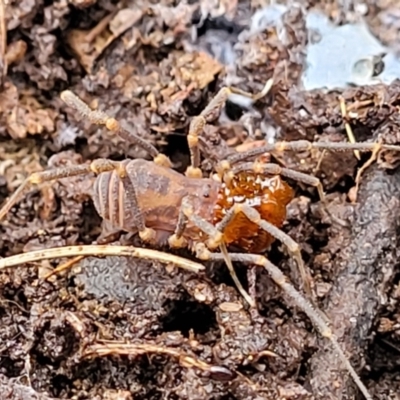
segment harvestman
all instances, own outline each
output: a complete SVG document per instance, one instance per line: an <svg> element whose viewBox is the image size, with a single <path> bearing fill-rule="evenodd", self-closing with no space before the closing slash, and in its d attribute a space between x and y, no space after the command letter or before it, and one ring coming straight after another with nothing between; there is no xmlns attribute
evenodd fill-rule
<svg viewBox="0 0 400 400"><path fill-rule="evenodd" d="M61 97L67 105L73 108L94 124L104 125L108 130L145 149L154 161L138 160L115 161L106 159L99 159L86 164L39 172L31 174L0 210L1 220L31 186L57 179L92 173L96 174L93 198L95 206L101 217L123 231L136 231L143 241L157 245L167 242L173 248L188 247L194 251L200 260L225 260L239 289L251 304L251 299L241 286L234 273L231 261L260 266L266 269L273 280L311 320L322 336L328 339L366 399L373 399L342 350L335 336L326 322L326 317L307 300L265 256L248 252L228 254L226 244L238 245L244 250L254 249L261 234L266 244L270 244L272 238L280 240L294 257L301 271L304 267L299 245L279 228L283 223L267 220L271 213L270 204L276 197L277 190L285 190L281 175L316 187L321 198L323 194L322 184L318 178L273 164L254 161L256 157L272 151L321 149L335 151L377 151L381 149L400 151L400 146L371 143L331 143L300 141L274 143L242 153L236 153L219 162L215 169L216 173L209 178L203 178L200 168L200 153L199 138L206 124L216 119L229 96L234 93L249 97L256 101L265 95L273 83L269 80L261 93L252 95L233 88L223 87L199 116L193 118L189 126L188 143L192 161L184 176L171 169L171 162L153 146L120 124L117 120L100 111L93 111L80 99L70 91L62 92ZM0 269L32 261L76 255L130 255L170 262L195 272L204 269L202 265L154 250L140 249L127 246L74 246L33 252L7 258L0 260ZM290 199L287 195L286 202L277 205L285 208ZM220 212L219 218L214 214L217 207ZM213 252L219 248L221 253Z"/></svg>

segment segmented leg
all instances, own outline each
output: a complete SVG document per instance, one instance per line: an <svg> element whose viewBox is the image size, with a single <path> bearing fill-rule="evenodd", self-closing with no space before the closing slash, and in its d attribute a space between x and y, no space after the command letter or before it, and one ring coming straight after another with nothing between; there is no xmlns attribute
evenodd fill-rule
<svg viewBox="0 0 400 400"><path fill-rule="evenodd" d="M308 294L311 294L310 281L312 280L306 270L303 259L302 259L300 246L288 235L274 225L265 220L262 220L260 215L256 210L249 206L242 204L236 204L228 210L223 218L216 226L216 230L222 233L236 215L242 213L252 222L259 226L273 237L279 240L288 250L296 262L300 273L304 288ZM215 241L217 243L220 238L214 234L214 237L210 237L209 243ZM216 248L215 244L213 248Z"/></svg>
<svg viewBox="0 0 400 400"><path fill-rule="evenodd" d="M305 140L297 140L299 141L285 142L278 142L253 149L246 152L229 155L226 160L221 161L216 167L216 170L222 177L224 173L229 172L233 165L239 162L249 160L266 153L288 151L308 151L313 149L317 149L333 151L347 151L358 150L362 152L371 151L389 150L394 151L400 151L400 146L396 145L391 145L379 143L359 143L337 142L312 142Z"/></svg>
<svg viewBox="0 0 400 400"><path fill-rule="evenodd" d="M198 272L205 269L203 265L172 255L157 251L129 246L97 246L75 246L41 250L25 253L15 256L8 257L0 260L0 270L27 263L48 259L60 258L68 256L86 256L90 255L97 256L115 255L122 256L128 256L160 261L169 264L171 263L194 272ZM312 306L287 280L283 273L263 256L254 254L237 254L233 253L229 255L233 261L247 264L260 266L266 269L275 283L293 300L295 306L299 308L309 317L313 324L319 331L323 337L327 338L330 342L346 368L367 400L373 400L371 396L345 355L338 342L335 336L325 321L322 312ZM223 254L217 253L212 253L201 243L196 245L196 254L199 259L206 261L221 261L225 259Z"/></svg>
<svg viewBox="0 0 400 400"><path fill-rule="evenodd" d="M233 87L222 87L211 101L201 113L201 114L193 118L190 124L187 138L191 159L191 164L188 168L185 174L189 177L200 178L202 177L202 173L199 167L200 165L200 157L199 138L206 124L211 122L217 118L227 100L231 94L236 94L244 96L256 101L265 96L271 88L273 83L272 79L269 79L261 92L257 94L252 94Z"/></svg>
<svg viewBox="0 0 400 400"><path fill-rule="evenodd" d="M283 291L287 295L293 300L294 304L307 315L321 335L329 340L337 354L361 391L367 400L372 400L371 396L347 358L332 331L327 324L325 315L319 309L315 307L298 291L294 287L287 279L280 269L270 262L264 256L253 254L245 254L229 253L230 260L252 265L262 266L267 270L273 280ZM214 245L220 240L221 232L215 227L199 217L192 213L188 209L184 211L187 218L206 234L210 236L211 241ZM199 259L206 260L226 260L224 253L213 253L202 243L196 244L196 255ZM236 212L240 211L245 213L248 218L263 228L265 225L258 212L250 207L246 206L242 207L235 207ZM221 222L220 226L226 226L226 222Z"/></svg>
<svg viewBox="0 0 400 400"><path fill-rule="evenodd" d="M100 159L94 161L88 165L81 165L34 173L28 177L18 189L13 194L0 210L0 221L31 186L43 182L73 176L85 174L92 172L97 174L108 171L117 170L128 194L127 199L131 204L135 219L141 238L146 241L151 241L154 236L154 232L144 227L144 220L139 209L135 190L130 180L126 175L125 167L121 163ZM67 90L61 93L61 99L68 105L84 116L92 123L105 126L109 130L120 136L127 141L137 144L149 153L153 158L155 163L167 167L171 167L171 161L164 155L159 153L156 148L129 130L122 127L120 123L114 118L110 117L105 113L100 111L91 110L89 106L72 92Z"/></svg>
<svg viewBox="0 0 400 400"><path fill-rule="evenodd" d="M285 245L297 264L299 269L300 274L307 293L311 293L311 289L309 283L311 279L306 272L305 266L301 255L301 251L300 247L291 237L275 226L267 221L262 220L258 212L252 208L248 206L240 204L236 204L230 208L220 222L215 226L207 221L196 215L190 204L190 198L187 197L183 199L180 211L178 225L176 230L169 240L169 244L174 247L178 247L182 245L182 236L188 220L195 224L200 230L207 234L209 238L206 243L208 248L214 250L222 245L225 246L223 242L223 235L226 228L237 214L242 212L252 222L258 225L272 236L280 241ZM252 305L255 303L242 287L233 269L230 265L230 261L226 260L228 267L235 282L238 288L248 302Z"/></svg>
<svg viewBox="0 0 400 400"><path fill-rule="evenodd" d="M152 156L155 163L167 167L172 167L170 160L164 155L158 152L156 148L130 130L122 127L120 123L116 119L109 116L105 113L97 110L93 110L82 100L72 92L68 90L61 92L60 97L66 104L88 119L92 124L103 125L110 131L118 135L126 141L136 144L145 150Z"/></svg>
<svg viewBox="0 0 400 400"><path fill-rule="evenodd" d="M186 201L187 200L183 201L179 211L178 220L177 225L175 229L174 234L169 237L168 241L169 245L173 248L181 248L186 247L187 243L186 239L183 236L188 220L185 214L184 209L186 206ZM187 201L189 201L188 198Z"/></svg>
<svg viewBox="0 0 400 400"><path fill-rule="evenodd" d="M234 175L240 172L247 171L254 171L255 173L262 174L281 175L317 188L318 193L321 200L325 200L324 199L323 187L321 182L318 178L311 175L296 171L292 169L281 167L277 164L269 163L261 163L257 161L253 163L249 162L236 166L233 166L231 170L224 175L224 179L232 179Z"/></svg>
<svg viewBox="0 0 400 400"><path fill-rule="evenodd" d="M155 232L151 229L145 227L144 218L140 210L138 203L135 189L128 175L123 163L105 159L93 160L90 164L72 166L39 172L31 174L21 185L8 200L0 210L0 221L17 202L33 185L37 185L44 182L91 173L100 174L104 172L116 170L123 184L126 195L126 199L134 217L135 225L138 229L141 239L150 243L155 236Z"/></svg>
<svg viewBox="0 0 400 400"><path fill-rule="evenodd" d="M210 247L214 249L220 246L221 252L225 255L224 259L231 276L238 290L249 304L251 307L255 307L255 302L244 289L236 274L228 254L225 243L223 241L223 233L217 230L214 225L196 215L190 200L190 196L186 196L182 201L179 214L178 223L174 234L170 236L169 243L171 247L179 247L183 246L185 242L183 236L182 236L188 222L190 220L202 231L207 234L210 239L207 244Z"/></svg>
<svg viewBox="0 0 400 400"><path fill-rule="evenodd" d="M263 267L269 274L275 283L281 288L284 293L290 297L295 305L308 316L316 329L320 332L323 337L328 339L346 369L352 377L357 386L367 400L372 400L372 397L366 387L362 382L359 376L349 361L332 331L326 322L326 319L321 311L313 306L309 301L288 282L284 274L264 256L253 254L245 254L229 253L232 261L253 265L257 265ZM205 261L220 260L224 259L223 255L218 253L211 253L204 245L200 244L197 247L197 257Z"/></svg>

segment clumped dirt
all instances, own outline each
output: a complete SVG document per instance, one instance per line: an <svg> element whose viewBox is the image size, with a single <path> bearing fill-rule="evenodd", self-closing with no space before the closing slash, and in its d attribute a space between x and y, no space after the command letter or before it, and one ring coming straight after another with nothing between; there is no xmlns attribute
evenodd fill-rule
<svg viewBox="0 0 400 400"><path fill-rule="evenodd" d="M228 103L219 120L204 130L209 149L202 164L205 174L225 154L253 146L273 133L277 140L347 141L338 95L358 114L350 121L357 141L399 142L400 83L353 88L327 93L321 91L303 92L297 85L304 62L304 49L308 39L304 19L308 8L317 7L339 24L356 20L367 5L366 21L381 41L399 51L399 8L396 1L297 2L284 16L281 31L269 27L254 34L250 19L263 1L174 2L90 0L26 1L9 0L0 12L0 39L7 37L0 47L0 205L15 191L29 173L55 167L78 164L103 157L115 160L150 157L141 149L88 122L62 103L58 94L69 88L90 104L131 125L135 132L170 157L176 170L183 172L190 161L185 136L191 117L198 114L223 85L234 85L256 94L272 76L275 83L270 94L249 108ZM356 399L359 395L328 344L320 338L304 314L296 310L265 272L236 265L239 278L255 290L258 308L251 311L239 295L224 264L207 264L205 273L196 274L144 260L123 257L89 258L77 262L73 271L44 281L42 277L58 264L52 260L0 271L0 399L223 399ZM400 346L399 280L400 176L397 153L383 152L372 166L364 171L356 186L356 171L370 158L367 153L358 162L353 153L311 152L272 154L282 165L319 176L327 193L326 205L321 204L315 189L293 183L297 195L290 205L284 231L301 244L303 256L311 275L318 305L324 310L349 358L376 399L398 399ZM96 242L103 232L90 197L93 175L65 179L30 190L0 224L0 255L4 257L35 249ZM299 276L284 248L276 242L268 255L298 287ZM142 246L138 238L124 235L113 239ZM186 251L176 253L194 259Z"/></svg>

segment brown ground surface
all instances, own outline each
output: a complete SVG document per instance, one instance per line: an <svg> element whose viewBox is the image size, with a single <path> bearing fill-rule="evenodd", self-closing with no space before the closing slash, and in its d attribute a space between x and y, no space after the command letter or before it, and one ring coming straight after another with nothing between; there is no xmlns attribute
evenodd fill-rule
<svg viewBox="0 0 400 400"><path fill-rule="evenodd" d="M60 91L70 88L81 97L133 126L136 132L172 158L176 170L183 171L189 162L185 136L190 118L199 113L222 85L229 83L256 93L272 75L276 82L270 95L257 103L254 117L229 103L223 118L205 131L206 138L214 144L219 157L236 146L262 138L261 128L271 125L280 139L347 140L337 98L341 93L348 104L371 99L352 124L357 140L399 143L399 84L352 89L327 95L320 92L305 93L292 88L301 70L307 36L304 27L304 12L315 4L339 23L355 20L360 1L304 1L285 15L282 31L270 29L253 36L249 30L250 17L263 1L202 1L198 2L82 0L9 0L5 16L0 14L0 26L7 27L7 49L0 45L0 204L15 190L28 173L56 166L75 164L101 157L116 159L149 157L144 151L83 120L59 100ZM56 262L0 271L0 399L232 399L356 399L354 386L328 345L319 337L304 314L297 311L263 271L257 271L256 288L259 314L248 311L223 264L207 265L207 272L199 275L136 259L112 257L105 259L89 258L81 262L77 271L46 282L40 279ZM367 154L359 163L351 153L326 153L316 175L321 178L328 196L327 208L322 207L315 190L298 184L284 230L302 245L303 256L312 275L318 303L326 313L347 353L376 399L400 399L399 283L400 175L394 154L382 154L377 162L363 173L356 203L352 203L357 168L369 158ZM80 177L42 186L29 192L0 225L0 257L40 248L95 242L102 230L89 195L93 177ZM400 9L395 0L368 1L367 22L383 42L399 50ZM176 349L194 358L238 372L237 377L225 370L204 373L151 347ZM150 351L137 356L92 356L98 346L109 341L135 344ZM284 165L312 174L322 153L314 151L308 153L275 155ZM299 278L285 250L276 243L269 256L297 285ZM236 264L242 282L246 282L246 267ZM203 160L205 172L213 166L212 158Z"/></svg>

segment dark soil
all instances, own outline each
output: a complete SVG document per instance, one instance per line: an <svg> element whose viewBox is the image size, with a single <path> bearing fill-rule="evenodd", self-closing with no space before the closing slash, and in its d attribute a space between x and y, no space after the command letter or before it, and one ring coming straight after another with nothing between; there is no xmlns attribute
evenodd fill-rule
<svg viewBox="0 0 400 400"><path fill-rule="evenodd" d="M358 111L351 123L357 141L400 142L399 126L400 82L339 90L331 93L302 91L297 85L304 62L304 49L308 39L304 17L309 8L318 7L339 24L354 21L365 3L368 7L365 19L381 41L399 51L400 9L396 1L301 1L284 15L281 31L269 28L252 35L249 19L264 1L165 1L61 0L57 1L9 0L0 22L0 205L15 191L29 173L53 167L83 163L98 158L149 158L145 151L84 120L60 101L60 92L69 88L90 104L131 125L135 132L170 157L176 170L183 172L190 161L185 137L191 117L198 114L222 86L231 84L256 94L272 76L275 83L270 94L248 110L229 102L220 119L204 131L205 139L214 146L202 163L206 175L219 157L252 145L272 131L278 140L347 141L338 95ZM45 281L41 278L59 262L47 261L0 271L0 399L219 399L352 399L361 398L329 345L319 336L305 315L295 308L264 271L254 271L258 311L249 310L222 263L207 264L206 273L196 274L148 261L122 257L90 258L82 260L74 270ZM273 154L282 165L320 177L328 198L323 206L315 189L292 182L297 195L290 205L284 230L302 246L303 257L312 276L316 302L327 315L338 339L375 399L400 399L399 235L400 231L400 173L397 154L384 152L363 173L356 191L356 171L370 158L366 153L359 162L353 153L312 152ZM33 188L8 214L0 226L0 257L4 257L36 249L95 242L103 232L90 196L94 176L80 176ZM285 249L276 242L268 254L298 288L300 277ZM130 354L100 354L109 343L132 344ZM239 277L247 288L247 266L236 265ZM123 234L118 241L143 246L138 238ZM193 255L184 250L177 254L194 259ZM7 46L1 43L3 32L7 31ZM200 368L201 362L213 368Z"/></svg>

